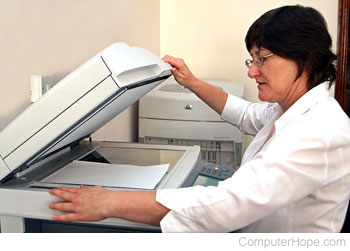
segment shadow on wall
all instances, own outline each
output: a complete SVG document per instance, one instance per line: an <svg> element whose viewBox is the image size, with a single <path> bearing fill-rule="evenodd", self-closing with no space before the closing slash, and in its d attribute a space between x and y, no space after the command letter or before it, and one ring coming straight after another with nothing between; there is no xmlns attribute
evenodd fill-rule
<svg viewBox="0 0 350 251"><path fill-rule="evenodd" d="M0 114L0 132L21 113L28 107L32 104L28 102L23 103L23 102L18 104L17 105L15 109L11 111L7 111L7 114Z"/></svg>
<svg viewBox="0 0 350 251"><path fill-rule="evenodd" d="M5 116L0 116L0 133L2 129L4 129L11 120L7 118L3 117Z"/></svg>
<svg viewBox="0 0 350 251"><path fill-rule="evenodd" d="M0 116L0 133L2 129L4 129L11 120L8 119L3 116Z"/></svg>

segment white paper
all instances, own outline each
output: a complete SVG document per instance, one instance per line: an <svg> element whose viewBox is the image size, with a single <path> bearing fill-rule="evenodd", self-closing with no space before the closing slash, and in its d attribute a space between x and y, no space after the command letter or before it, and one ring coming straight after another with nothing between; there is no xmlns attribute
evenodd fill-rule
<svg viewBox="0 0 350 251"><path fill-rule="evenodd" d="M95 185L116 187L146 189L154 189L168 170L169 164L149 166L141 166L117 164L111 164L91 162L81 161L73 161L73 162L53 174L42 180L42 182L69 184L74 184Z"/></svg>

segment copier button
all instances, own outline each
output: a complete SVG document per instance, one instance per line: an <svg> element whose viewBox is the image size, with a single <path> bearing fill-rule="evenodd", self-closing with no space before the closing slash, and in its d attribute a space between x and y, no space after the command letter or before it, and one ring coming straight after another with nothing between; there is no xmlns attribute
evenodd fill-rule
<svg viewBox="0 0 350 251"><path fill-rule="evenodd" d="M225 172L229 172L229 169L227 168L222 167L221 166L220 171Z"/></svg>

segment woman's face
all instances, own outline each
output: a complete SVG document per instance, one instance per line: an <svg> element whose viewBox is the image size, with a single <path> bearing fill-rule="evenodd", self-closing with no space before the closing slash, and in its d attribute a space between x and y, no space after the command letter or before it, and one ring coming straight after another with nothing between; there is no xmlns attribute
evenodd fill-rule
<svg viewBox="0 0 350 251"><path fill-rule="evenodd" d="M248 72L248 76L251 78L255 78L258 88L259 93L258 96L261 101L265 101L273 103L279 103L284 108L288 109L300 96L301 87L297 84L302 80L299 77L296 81L296 78L298 71L297 65L294 61L283 58L277 55L274 55L267 58L261 67L259 67L253 62ZM271 54L272 52L262 47L253 46L250 53L254 60L258 55L263 57ZM306 81L304 86L303 95L306 91Z"/></svg>

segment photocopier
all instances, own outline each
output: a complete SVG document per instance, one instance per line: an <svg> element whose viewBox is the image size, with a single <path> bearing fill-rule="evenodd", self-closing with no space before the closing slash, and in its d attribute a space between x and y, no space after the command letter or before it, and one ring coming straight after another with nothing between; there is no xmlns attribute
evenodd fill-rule
<svg viewBox="0 0 350 251"><path fill-rule="evenodd" d="M1 232L160 232L159 227L114 218L110 218L97 222L80 222L64 223L51 220L51 215L58 212L48 208L49 203L60 200L49 194L49 189L62 186L100 185L112 190L129 189L147 190L186 187L194 185L216 185L218 181L228 178L233 174L234 168L221 170L219 166L197 160L201 150L199 146L187 146L155 145L135 143L109 142L96 142L91 139L90 135L171 75L171 66L149 52L141 48L129 46L125 43L116 43L106 48L63 79L29 107L0 132L0 212ZM153 184L144 184L152 180ZM207 170L214 170L210 174ZM160 172L160 167L165 172Z"/></svg>

